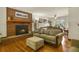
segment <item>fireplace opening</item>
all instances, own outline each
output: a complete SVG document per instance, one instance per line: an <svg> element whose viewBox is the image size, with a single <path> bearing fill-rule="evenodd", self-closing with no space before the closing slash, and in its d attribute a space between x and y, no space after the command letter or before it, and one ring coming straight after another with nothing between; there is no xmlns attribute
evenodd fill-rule
<svg viewBox="0 0 79 59"><path fill-rule="evenodd" d="M16 35L27 34L28 32L28 25L16 25Z"/></svg>

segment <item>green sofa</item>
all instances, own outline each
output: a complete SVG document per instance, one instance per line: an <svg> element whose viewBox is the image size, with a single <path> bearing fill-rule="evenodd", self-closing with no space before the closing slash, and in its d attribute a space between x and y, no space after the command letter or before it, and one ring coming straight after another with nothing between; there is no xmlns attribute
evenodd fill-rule
<svg viewBox="0 0 79 59"><path fill-rule="evenodd" d="M62 40L62 37L64 33L63 32L60 28L50 27L44 27L42 28L41 28L33 33L33 35L44 39L45 42L50 43L55 45L55 47L58 47L60 44Z"/></svg>

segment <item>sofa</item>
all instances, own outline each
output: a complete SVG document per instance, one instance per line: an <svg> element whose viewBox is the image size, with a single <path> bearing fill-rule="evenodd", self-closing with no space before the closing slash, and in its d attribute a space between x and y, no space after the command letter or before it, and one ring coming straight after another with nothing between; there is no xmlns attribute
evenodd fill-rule
<svg viewBox="0 0 79 59"><path fill-rule="evenodd" d="M60 28L52 27L42 27L39 29L34 31L33 36L36 36L44 39L45 42L52 44L56 47L57 47L61 44L62 38L64 34L62 30Z"/></svg>

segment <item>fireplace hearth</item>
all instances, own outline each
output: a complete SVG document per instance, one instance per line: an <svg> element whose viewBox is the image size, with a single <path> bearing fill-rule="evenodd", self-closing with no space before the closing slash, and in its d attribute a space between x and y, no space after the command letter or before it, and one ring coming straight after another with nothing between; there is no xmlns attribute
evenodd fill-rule
<svg viewBox="0 0 79 59"><path fill-rule="evenodd" d="M27 34L28 34L28 25L23 25L19 24L21 25L16 25L16 35Z"/></svg>

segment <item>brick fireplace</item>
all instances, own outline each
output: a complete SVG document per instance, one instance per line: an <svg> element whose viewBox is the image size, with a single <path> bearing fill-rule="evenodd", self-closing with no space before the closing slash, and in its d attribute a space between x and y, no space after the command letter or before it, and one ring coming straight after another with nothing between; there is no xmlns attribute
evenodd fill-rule
<svg viewBox="0 0 79 59"><path fill-rule="evenodd" d="M15 9L9 8L7 8L7 36L19 35L26 34L27 34L32 31L32 14L27 12L21 11ZM16 14L17 14L17 15L16 16Z"/></svg>

